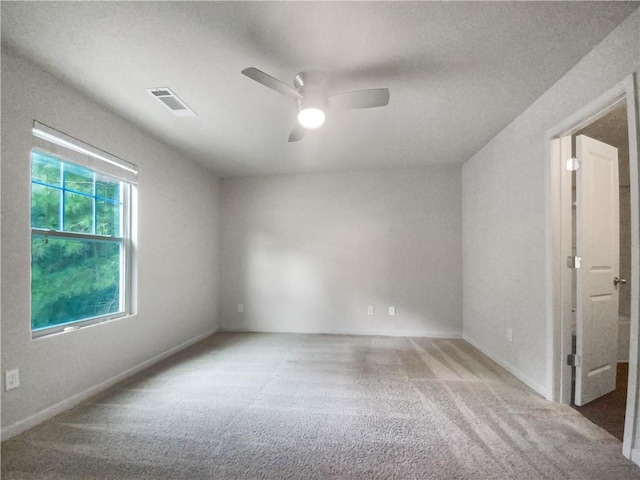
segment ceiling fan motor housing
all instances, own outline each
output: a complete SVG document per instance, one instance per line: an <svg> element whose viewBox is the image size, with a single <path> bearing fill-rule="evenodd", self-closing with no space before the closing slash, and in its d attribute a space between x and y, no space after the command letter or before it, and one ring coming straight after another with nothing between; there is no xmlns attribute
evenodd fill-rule
<svg viewBox="0 0 640 480"><path fill-rule="evenodd" d="M316 108L325 111L328 105L328 101L327 78L325 74L317 70L306 70L298 74L294 79L294 85L298 93L303 97L297 101L300 110L311 108Z"/></svg>

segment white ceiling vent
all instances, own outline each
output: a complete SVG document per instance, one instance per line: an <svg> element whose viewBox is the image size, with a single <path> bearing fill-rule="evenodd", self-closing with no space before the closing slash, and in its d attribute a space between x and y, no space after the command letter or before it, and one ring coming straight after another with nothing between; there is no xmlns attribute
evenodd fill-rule
<svg viewBox="0 0 640 480"><path fill-rule="evenodd" d="M192 110L172 91L169 88L162 87L156 88L146 89L146 91L163 103L175 116L194 116L197 114Z"/></svg>

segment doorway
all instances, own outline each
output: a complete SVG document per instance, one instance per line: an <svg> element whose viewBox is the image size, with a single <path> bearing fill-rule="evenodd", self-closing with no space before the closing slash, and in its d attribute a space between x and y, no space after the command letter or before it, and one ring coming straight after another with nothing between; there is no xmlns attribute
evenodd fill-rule
<svg viewBox="0 0 640 480"><path fill-rule="evenodd" d="M640 243L638 197L638 120L636 106L635 77L630 77L602 95L549 131L548 138L551 146L549 161L550 240L549 259L551 285L550 289L549 346L551 400L571 405L576 400L586 406L607 391L616 389L617 361L622 359L619 378L627 378L627 388L622 450L624 455L640 465L640 448L636 447L638 404L638 334L640 266ZM580 238L577 232L581 227L575 225L573 211L576 201L581 205L585 198L580 198L580 192L595 197L591 204L601 208L592 183L580 184L579 176L587 173L574 173L581 163L576 157L578 141L580 134L583 142L589 136L603 138L593 142L615 143L627 160L621 162L622 183L615 183L615 195L620 201L622 215L630 218L628 225L620 227L620 219L616 210L616 248L620 247L624 264L615 262L594 264L587 261L585 265L593 272L598 270L606 276L607 291L585 296L585 271L580 271L583 245L574 244L574 238ZM592 315L603 319L602 311L595 315L595 307L582 303L584 299L603 299L622 293L622 298L615 308L615 320L610 314L606 316L617 330L607 349L610 361L583 364L583 355L589 355L589 341L585 346L584 324L603 325L584 316ZM591 378L604 373L610 377L580 397L573 388L583 388ZM605 141L602 132L606 124L613 130L612 123L618 123L615 129L616 139L611 131ZM620 138L626 126L626 143ZM590 178L597 178L605 170L601 170ZM624 126L620 127L621 120L627 119ZM600 211L600 218L608 217ZM629 366L625 375L625 362ZM584 307L579 313L578 304ZM629 311L628 321L624 314ZM619 165L616 159L616 171Z"/></svg>
<svg viewBox="0 0 640 480"><path fill-rule="evenodd" d="M609 250L599 253L600 260L614 258L614 268L596 273L606 276L605 285L608 300L611 304L605 314L607 318L595 319L601 329L591 328L590 334L599 337L591 340L576 324L579 307L585 303L578 291L579 275L586 276L585 265L580 269L572 269L572 358L581 358L584 349L584 358L592 360L591 371L585 370L586 364L572 368L571 405L591 421L623 441L627 392L630 337L631 294L630 285L627 281L631 274L631 229L628 125L626 104L622 99L603 116L571 135L573 158L583 159L595 148L609 152L615 164L612 172L613 196L608 203L602 197L605 192L601 189L595 194L596 186L609 181L603 171L599 171L596 178L590 179L591 192L577 192L578 188L585 188L582 182L576 181L580 170L572 171L572 254L576 257L579 253L586 254L585 242L596 240L600 245L596 248ZM584 228L577 228L578 218L590 220L595 214L583 211L590 206L589 201L594 201L599 209L607 208L604 221L597 219L598 224L611 221L611 225L595 225L595 229L605 231L582 233L582 238L578 238ZM604 295L597 295L600 313L606 311L602 308ZM612 246L603 234L616 237ZM584 199L577 203L577 197ZM606 161L602 158L596 161Z"/></svg>

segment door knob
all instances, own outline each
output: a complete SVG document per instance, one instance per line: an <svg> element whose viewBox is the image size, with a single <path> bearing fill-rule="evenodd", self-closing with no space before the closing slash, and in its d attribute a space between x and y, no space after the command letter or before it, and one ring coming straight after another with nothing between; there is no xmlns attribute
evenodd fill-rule
<svg viewBox="0 0 640 480"><path fill-rule="evenodd" d="M614 285L617 286L619 284L625 285L626 283L626 279L620 279L617 277L615 277L613 281Z"/></svg>

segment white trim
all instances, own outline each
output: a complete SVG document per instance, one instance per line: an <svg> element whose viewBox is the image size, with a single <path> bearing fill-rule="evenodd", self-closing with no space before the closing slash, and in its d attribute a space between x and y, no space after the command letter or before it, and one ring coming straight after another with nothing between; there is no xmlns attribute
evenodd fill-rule
<svg viewBox="0 0 640 480"><path fill-rule="evenodd" d="M32 340L37 341L43 339L51 338L62 334L66 334L98 325L106 324L114 321L134 318L135 316L122 311L116 312L96 317L92 317L81 320L73 321L48 327L32 330Z"/></svg>
<svg viewBox="0 0 640 480"><path fill-rule="evenodd" d="M216 333L219 329L215 328L186 341L132 367L117 375L60 402L2 429L0 437L4 441L37 425L69 409L133 375L198 342Z"/></svg>
<svg viewBox="0 0 640 480"><path fill-rule="evenodd" d="M550 390L543 385L533 380L521 371L510 364L481 347L479 343L467 334L463 334L462 338L477 349L483 354L499 365L527 386L548 400L551 400Z"/></svg>
<svg viewBox="0 0 640 480"><path fill-rule="evenodd" d="M640 221L640 164L639 153L640 135L640 124L638 106L637 76L633 75L626 79L627 119L629 134L629 160L631 219L631 235L632 263L630 284L631 288L630 337L629 368L623 449L623 454L632 459L632 450L637 450L636 441L638 433L639 412L638 371L640 360L640 348L639 344L640 334ZM637 455L634 462L640 465L640 460Z"/></svg>
<svg viewBox="0 0 640 480"><path fill-rule="evenodd" d="M47 229L37 228L32 227L31 229L32 235L35 235L43 237L77 239L91 241L102 241L122 244L124 241L123 237L110 236L94 234L80 233ZM89 196L88 198L93 198Z"/></svg>
<svg viewBox="0 0 640 480"><path fill-rule="evenodd" d="M640 449L634 449L632 450L631 451L629 457L633 462L639 465L640 465Z"/></svg>
<svg viewBox="0 0 640 480"><path fill-rule="evenodd" d="M284 333L307 334L330 335L351 335L374 336L405 337L422 337L429 338L462 339L462 332L458 331L449 332L445 331L392 331L360 330L343 330L339 329L316 331L318 330L302 330L280 329L271 329L244 327L233 327L221 326L219 332L226 332L251 333Z"/></svg>
<svg viewBox="0 0 640 480"><path fill-rule="evenodd" d="M551 148L549 160L550 177L548 184L551 188L551 197L547 214L553 223L550 229L550 242L554 246L552 250L552 261L548 265L551 275L549 284L554 286L549 304L549 324L547 340L553 347L548 349L548 370L549 388L552 400L567 404L571 401L571 367L563 361L559 370L557 381L553 382L557 358L565 359L572 351L571 329L572 325L572 270L566 267L566 258L573 254L572 233L571 227L572 211L571 175L562 160L572 155L570 134L561 137L551 139ZM560 320L555 323L554 318Z"/></svg>
<svg viewBox="0 0 640 480"><path fill-rule="evenodd" d="M119 244L120 256L119 311L95 317L84 318L62 324L58 324L43 328L32 329L32 338L36 339L66 331L125 317L132 315L132 295L134 294L132 282L132 273L137 267L132 263L135 259L131 251L134 246L131 238L133 227L131 220L134 214L133 209L137 207L131 203L132 199L136 199L135 193L137 185L119 177L113 177L114 184L120 185L120 193L119 198L121 209L121 223L120 236L110 236L37 228L31 228L31 236L38 236L46 238L63 238ZM34 127L32 140L34 145L45 142L50 148L44 148L36 146L31 149L31 161L32 165L34 152L40 152L49 155L62 166L69 164L67 158L77 156L77 151L65 149L57 154L48 152L57 150L60 145L52 144L38 136L43 133ZM95 171L94 166L100 168L106 166L98 161L93 164L80 162L91 169L94 181L98 181L98 175L107 173L105 169ZM98 200L94 184L94 192L86 195L95 205ZM62 196L64 192L64 185L56 187ZM38 127L49 128L33 121ZM33 178L30 186L33 188ZM115 168L112 164L107 167ZM61 210L60 215L65 215Z"/></svg>
<svg viewBox="0 0 640 480"><path fill-rule="evenodd" d="M548 328L547 343L551 365L548 381L552 401L569 403L570 399L566 393L568 389L564 353L571 334L571 323L562 307L567 294L567 286L562 257L567 240L562 237L567 233L561 227L562 209L568 208L562 198L564 180L565 190L567 176L559 173L557 169L562 167L558 149L553 140L568 136L608 113L613 106L625 101L627 106L629 138L629 162L630 174L632 251L630 340L629 373L623 454L631 459L635 447L636 425L638 421L638 363L640 356L638 345L638 332L640 320L640 265L640 242L638 178L638 120L636 82L635 74L632 74L548 131L545 137L546 144L552 147L546 149L545 175L547 182L547 255L547 274Z"/></svg>

